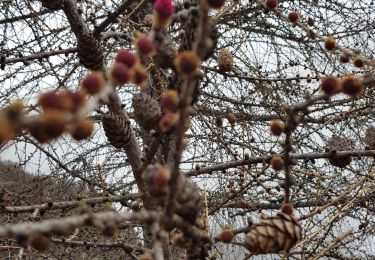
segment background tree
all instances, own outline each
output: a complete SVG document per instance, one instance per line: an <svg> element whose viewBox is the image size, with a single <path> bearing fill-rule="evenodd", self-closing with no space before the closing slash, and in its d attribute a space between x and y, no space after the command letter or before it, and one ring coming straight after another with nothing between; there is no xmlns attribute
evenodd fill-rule
<svg viewBox="0 0 375 260"><path fill-rule="evenodd" d="M374 257L374 222L375 200L372 158L375 154L375 135L373 106L374 68L374 5L372 1L216 1L212 0L192 1L126 1L74 0L18 1L1 1L0 19L1 33L1 101L0 133L2 160L10 159L17 164L3 164L1 168L2 197L1 204L2 221L13 225L0 227L2 258L101 259L127 258L134 259L203 259L207 257L224 259L263 258L256 254L275 253L291 259L365 259Z"/></svg>

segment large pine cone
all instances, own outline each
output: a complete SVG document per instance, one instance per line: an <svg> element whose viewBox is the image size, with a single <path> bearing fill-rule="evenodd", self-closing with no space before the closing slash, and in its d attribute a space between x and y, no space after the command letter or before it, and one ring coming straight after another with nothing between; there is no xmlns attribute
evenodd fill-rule
<svg viewBox="0 0 375 260"><path fill-rule="evenodd" d="M117 148L122 148L128 146L131 138L131 128L130 121L129 121L121 114L116 114L112 112L109 112L104 115L102 119L103 127L108 140L111 144L112 145Z"/></svg>
<svg viewBox="0 0 375 260"><path fill-rule="evenodd" d="M369 127L366 131L365 141L367 148L371 150L375 149L375 127Z"/></svg>
<svg viewBox="0 0 375 260"><path fill-rule="evenodd" d="M78 53L80 60L81 63L87 68L91 70L96 70L100 69L103 65L103 50L98 41L91 35L83 35L77 38L78 46Z"/></svg>
<svg viewBox="0 0 375 260"><path fill-rule="evenodd" d="M328 143L327 143L326 147L326 151L332 153L331 157L329 158L329 162L333 165L338 167L343 168L350 164L351 160L351 156L338 156L332 151L342 151L349 150L351 149L351 145L350 141L344 138L335 135L334 134Z"/></svg>
<svg viewBox="0 0 375 260"><path fill-rule="evenodd" d="M157 101L155 100L150 96L144 93L134 94L132 101L132 104L134 111L135 118L138 124L143 128L147 130L156 129L158 126L161 115L161 110L159 105Z"/></svg>
<svg viewBox="0 0 375 260"><path fill-rule="evenodd" d="M258 224L253 226L251 230L246 234L245 241L245 246L252 254L256 254L277 253L281 251L285 251L287 252L301 240L302 236L302 230L300 225L294 217L284 213L278 212L276 216L267 218L263 220Z"/></svg>

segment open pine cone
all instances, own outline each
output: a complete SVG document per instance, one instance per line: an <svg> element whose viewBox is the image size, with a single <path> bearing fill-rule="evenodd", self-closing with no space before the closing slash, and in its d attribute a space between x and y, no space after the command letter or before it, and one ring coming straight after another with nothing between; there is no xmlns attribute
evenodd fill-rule
<svg viewBox="0 0 375 260"><path fill-rule="evenodd" d="M328 142L326 146L326 152L339 151L351 150L351 145L350 141L344 138L334 135L333 135L329 142ZM350 164L351 160L351 156L338 156L334 154L336 153L332 153L331 157L329 158L329 162L333 165L338 167L343 168Z"/></svg>
<svg viewBox="0 0 375 260"><path fill-rule="evenodd" d="M138 124L143 128L147 130L156 129L158 126L161 115L161 110L158 102L150 96L144 93L134 94L132 101L132 104L134 111L135 118Z"/></svg>
<svg viewBox="0 0 375 260"><path fill-rule="evenodd" d="M300 225L294 217L290 215L280 212L278 212L276 216L267 218L263 220L258 224L254 225L251 229L246 235L245 240L245 246L251 253L255 255L259 254L276 253L283 251L287 252L301 240L302 236L302 230Z"/></svg>

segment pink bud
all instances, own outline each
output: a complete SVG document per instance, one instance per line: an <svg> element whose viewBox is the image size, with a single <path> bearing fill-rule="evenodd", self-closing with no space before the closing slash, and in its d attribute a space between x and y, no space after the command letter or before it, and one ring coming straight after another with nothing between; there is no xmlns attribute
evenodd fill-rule
<svg viewBox="0 0 375 260"><path fill-rule="evenodd" d="M154 4L154 8L160 18L164 19L168 19L169 18L174 14L175 10L175 8L171 0L156 0Z"/></svg>

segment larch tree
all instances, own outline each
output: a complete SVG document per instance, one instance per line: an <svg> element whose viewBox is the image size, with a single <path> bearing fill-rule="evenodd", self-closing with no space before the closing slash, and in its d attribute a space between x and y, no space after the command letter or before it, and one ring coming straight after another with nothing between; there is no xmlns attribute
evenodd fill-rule
<svg viewBox="0 0 375 260"><path fill-rule="evenodd" d="M373 161L375 154L374 98L375 78L375 6L373 0L278 0L140 0L1 0L0 21L0 133L1 153L0 176L0 259L284 259L370 259L375 257L375 169Z"/></svg>

